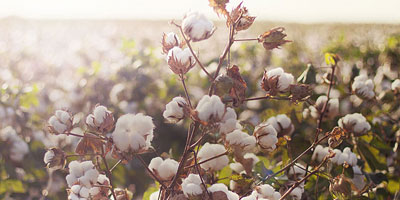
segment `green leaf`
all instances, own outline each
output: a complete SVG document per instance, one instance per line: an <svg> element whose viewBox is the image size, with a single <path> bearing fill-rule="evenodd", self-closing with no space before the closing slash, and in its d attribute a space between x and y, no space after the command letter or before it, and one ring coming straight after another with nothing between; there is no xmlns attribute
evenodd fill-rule
<svg viewBox="0 0 400 200"><path fill-rule="evenodd" d="M372 171L379 170L385 170L387 167L385 163L380 158L379 151L363 141L359 140L357 143L359 149L359 153L361 153L368 164Z"/></svg>
<svg viewBox="0 0 400 200"><path fill-rule="evenodd" d="M369 174L369 176L374 184L378 185L379 184L383 181L388 181L387 177L382 173L373 173Z"/></svg>
<svg viewBox="0 0 400 200"><path fill-rule="evenodd" d="M222 183L226 185L229 185L230 181L230 178L232 174L232 171L230 167L228 166L224 167L219 173L218 179L218 183Z"/></svg>
<svg viewBox="0 0 400 200"><path fill-rule="evenodd" d="M2 180L0 183L0 194L4 194L5 192L18 193L24 193L26 192L25 188L20 180L8 179L10 180Z"/></svg>

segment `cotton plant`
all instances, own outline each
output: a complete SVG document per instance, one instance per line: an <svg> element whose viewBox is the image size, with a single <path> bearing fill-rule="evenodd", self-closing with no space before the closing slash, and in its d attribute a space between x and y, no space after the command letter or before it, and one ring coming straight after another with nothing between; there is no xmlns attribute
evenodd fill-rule
<svg viewBox="0 0 400 200"><path fill-rule="evenodd" d="M367 135L372 126L362 114L355 113L342 116L340 112L341 102L330 94L337 83L333 78L340 58L334 54L327 54L326 58L328 67L332 74L326 94L318 97L314 104L310 99L315 85L302 82L280 67L263 66L264 71L255 82L259 83L258 95L254 97L248 95L249 80L241 74L243 67L237 65L235 59L231 58L231 48L235 43L254 41L261 44L268 52L290 42L286 37L285 29L281 27L271 29L254 38L240 38L239 32L248 29L253 23L256 17L250 15L243 3L236 5L230 12L226 8L226 2L210 0L210 5L221 17L225 17L228 30L228 43L219 57L216 69L212 70L202 62L201 53L192 47L198 43L206 43L216 30L214 24L205 15L195 11L188 12L180 23L174 21L170 22L178 31L164 34L161 39L162 51L166 68L171 70L170 75L182 84L182 93L175 96L168 96L161 116L151 116L146 114L146 109L131 113L118 110L115 115L115 107L108 107L98 104L85 114L83 122L79 122L78 117L66 109L56 110L55 114L48 120L49 133L80 138L73 155L69 154L60 147L50 147L44 155L43 162L50 171L62 169L69 172L66 178L68 199L132 199L132 194L125 188L117 188L113 180L113 170L119 165L126 165L132 162L140 162L141 166L156 185L146 194L148 199L179 199L190 200L205 199L238 200L284 199L289 196L293 199L309 198L305 185L311 177L317 176L331 184L332 193L339 192L341 177L345 176L344 168L350 167L358 174L352 178L358 182L356 195L363 195L362 188L366 185L362 170L357 164L360 157L347 147L342 150L336 148L345 140L349 143L360 140L360 136ZM160 127L156 127L159 118L173 126L182 126L187 129L186 142L180 154L160 152L159 148L153 144L153 139L158 136ZM255 123L241 118L241 113L246 112L246 103L251 101L266 102L267 109L274 109L273 104L268 101L288 101L293 108L292 112L285 110L276 115L258 116L262 123ZM316 123L312 129L307 129L308 139L312 143L301 152L294 152L293 147L299 139L300 125L310 121L300 121L296 115L303 112L297 104L307 103L308 112ZM361 76L355 79L351 87L355 95L371 100L375 95L373 82ZM208 88L204 93L196 94L188 92L193 89L190 80L199 70L206 75ZM343 167L343 173L335 177L326 174L330 169L330 163ZM325 128L325 122L334 119L339 116L338 127ZM149 162L142 158L144 154L152 158ZM82 128L80 133L74 132L75 128ZM148 112L152 115L157 112Z"/></svg>

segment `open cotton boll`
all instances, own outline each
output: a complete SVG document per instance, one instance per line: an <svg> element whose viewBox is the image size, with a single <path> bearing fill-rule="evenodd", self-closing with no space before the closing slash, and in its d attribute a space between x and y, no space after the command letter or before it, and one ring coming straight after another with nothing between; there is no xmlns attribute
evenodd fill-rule
<svg viewBox="0 0 400 200"><path fill-rule="evenodd" d="M340 155L337 160L336 164L341 165L346 162L348 164L351 166L356 166L357 162L357 158L356 154L353 153L349 147L346 147Z"/></svg>
<svg viewBox="0 0 400 200"><path fill-rule="evenodd" d="M49 118L48 122L49 124L49 131L54 134L59 135L57 134L62 134L71 129L72 129L72 125L73 119L72 115L68 112L63 110L56 110L55 115Z"/></svg>
<svg viewBox="0 0 400 200"><path fill-rule="evenodd" d="M61 110L56 110L56 111L55 115L60 122L64 124L68 123L69 119L70 121L71 116L68 112Z"/></svg>
<svg viewBox="0 0 400 200"><path fill-rule="evenodd" d="M182 28L186 36L187 36L194 42L195 42L207 39L213 34L214 30L214 26L212 22L205 17L206 16L197 12L187 12L182 22Z"/></svg>
<svg viewBox="0 0 400 200"><path fill-rule="evenodd" d="M210 193L212 193L220 191L225 193L228 199L229 200L239 200L239 195L231 191L229 191L226 185L221 183L217 183L215 184L214 184L207 189Z"/></svg>
<svg viewBox="0 0 400 200"><path fill-rule="evenodd" d="M177 161L167 158L169 159L162 160L162 158L158 157L152 159L149 165L150 170L151 170L163 180L170 180L176 173L177 172L179 163Z"/></svg>
<svg viewBox="0 0 400 200"><path fill-rule="evenodd" d="M44 163L48 163L53 159L55 155L53 151L47 151L44 156Z"/></svg>
<svg viewBox="0 0 400 200"><path fill-rule="evenodd" d="M180 42L178 36L173 32L169 32L171 33L166 34L165 41L168 45L178 45Z"/></svg>
<svg viewBox="0 0 400 200"><path fill-rule="evenodd" d="M314 161L315 159L317 162L321 162L324 158L325 156L329 154L329 147L324 147L321 145L317 145L312 156L312 160Z"/></svg>
<svg viewBox="0 0 400 200"><path fill-rule="evenodd" d="M281 137L285 135L291 135L294 131L294 126L291 121L291 119L284 114L279 114L279 115L271 117L266 121L266 123L272 125L275 129L278 135L278 137Z"/></svg>
<svg viewBox="0 0 400 200"><path fill-rule="evenodd" d="M355 134L355 136L360 136L365 134L371 129L371 125L368 123L366 119L362 114L358 113L354 113L352 114L348 114L338 120L338 125L342 128L349 132L351 132Z"/></svg>
<svg viewBox="0 0 400 200"><path fill-rule="evenodd" d="M180 47L176 46L171 49L168 52L167 59L166 57L169 66L172 71L176 74L185 74L194 66L196 62L189 48L181 49Z"/></svg>
<svg viewBox="0 0 400 200"><path fill-rule="evenodd" d="M74 161L70 162L68 166L69 168L69 173L74 176L77 177L83 176L84 172L83 168L82 167L78 161Z"/></svg>
<svg viewBox="0 0 400 200"><path fill-rule="evenodd" d="M153 133L154 125L151 117L144 115L140 113L135 115L133 114L126 114L120 117L117 121L114 131L112 135L113 140L117 148L122 151L127 152L132 151L130 152L136 153L147 150L150 146L153 138Z"/></svg>
<svg viewBox="0 0 400 200"><path fill-rule="evenodd" d="M196 108L198 112L198 116L200 120L208 122L211 121L220 121L223 117L225 113L225 106L222 102L219 96L213 95L211 97L208 95L204 95L199 102Z"/></svg>
<svg viewBox="0 0 400 200"><path fill-rule="evenodd" d="M310 115L315 119L319 118L323 110L323 108L328 98L324 95L320 96L319 96L314 106L310 106ZM331 98L328 103L326 109L324 117L331 119L335 117L339 114L339 100L336 98Z"/></svg>
<svg viewBox="0 0 400 200"><path fill-rule="evenodd" d="M197 174L189 174L189 176L182 180L182 189L185 196L189 198L189 197L194 196L201 195L203 192L201 185L202 184L200 176Z"/></svg>
<svg viewBox="0 0 400 200"><path fill-rule="evenodd" d="M234 147L240 147L243 151L247 152L251 151L255 148L256 144L256 139L255 137L248 134L239 130L234 130L234 131L226 135L226 142L229 146Z"/></svg>
<svg viewBox="0 0 400 200"><path fill-rule="evenodd" d="M67 128L67 126L66 125L61 123L57 118L58 117L53 116L51 117L50 118L48 122L54 129L58 134L61 134L65 132Z"/></svg>
<svg viewBox="0 0 400 200"><path fill-rule="evenodd" d="M352 89L355 94L361 98L366 99L373 99L371 98L375 97L374 88L374 84L372 80L370 79L365 75L360 75L356 77L355 77L354 81L352 85Z"/></svg>
<svg viewBox="0 0 400 200"><path fill-rule="evenodd" d="M242 127L238 121L237 119L237 115L234 109L233 109L229 107L225 109L227 110L226 111L220 123L219 130L221 134L226 134L231 132L237 129L241 129Z"/></svg>
<svg viewBox="0 0 400 200"><path fill-rule="evenodd" d="M290 84L294 83L294 78L292 74L287 73L286 74L282 68L278 67L264 72L263 78L262 81L262 88L266 91L270 93L271 95L275 95L279 92L285 92L289 90Z"/></svg>
<svg viewBox="0 0 400 200"><path fill-rule="evenodd" d="M277 132L273 126L269 124L264 122L256 126L255 130L254 131L254 135L256 138L257 143L261 149L267 151L271 151L275 149L276 147L276 143L278 142L277 133Z"/></svg>
<svg viewBox="0 0 400 200"><path fill-rule="evenodd" d="M279 192L276 192L274 188L271 185L267 184L262 184L264 185L257 186L251 195L256 196L257 199L264 199L275 200L279 200L281 196Z"/></svg>
<svg viewBox="0 0 400 200"><path fill-rule="evenodd" d="M175 123L183 119L184 115L184 111L183 106L185 106L187 104L186 100L182 97L176 97L172 99L172 101L167 104L166 105L166 109L163 113L163 117L169 121L170 122Z"/></svg>
<svg viewBox="0 0 400 200"><path fill-rule="evenodd" d="M206 143L200 150L198 153L199 162L201 162L222 154L226 152L226 150L224 146L219 144L214 144ZM206 169L204 170L216 171L220 170L229 164L229 160L228 156L224 155L223 156L219 156L219 157L200 164L201 168Z"/></svg>
<svg viewBox="0 0 400 200"><path fill-rule="evenodd" d="M332 151L336 154L335 155L332 159L331 157L331 161L334 163L337 163L339 158L340 158L341 154L342 154L341 150L337 149L335 149Z"/></svg>

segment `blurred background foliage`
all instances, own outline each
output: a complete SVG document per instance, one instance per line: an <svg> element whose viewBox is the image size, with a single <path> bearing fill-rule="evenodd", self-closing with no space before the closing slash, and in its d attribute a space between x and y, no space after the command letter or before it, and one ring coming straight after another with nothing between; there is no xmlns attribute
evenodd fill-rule
<svg viewBox="0 0 400 200"><path fill-rule="evenodd" d="M50 173L44 166L43 156L47 148L59 146L72 155L78 139L48 134L46 121L56 109L68 108L83 125L83 120L96 104L104 105L114 112L116 118L122 114L142 112L153 117L156 127L153 143L156 153L145 155L146 161L164 152L177 159L183 149L188 124L174 125L165 123L162 114L166 104L174 97L185 94L177 77L170 71L161 50L160 40L163 32L178 31L164 21L44 21L12 19L0 19L0 129L11 126L29 146L29 151L21 162L16 162L9 158L9 148L6 141L0 140L0 199L42 199L45 193L47 199L66 199L65 182L66 169ZM252 38L277 25L285 27L288 38L293 41L279 50L265 51L261 45L250 42L233 44L230 63L237 64L248 86L247 97L264 96L259 84L265 68L280 66L297 77L312 63L316 72L316 80L313 84L314 92L311 101L326 93L327 85L322 83L322 77L328 69L324 61L324 52L337 53L341 58L337 75L338 84L331 95L340 99L341 116L358 111L364 114L373 127L369 134L357 139L355 153L367 161L361 164L370 182L379 186L376 191L370 193L370 198L381 199L393 198L400 187L400 157L398 153L400 102L390 91L390 82L399 77L400 59L400 25L365 25L323 24L308 25L256 22L249 31L239 34L236 38ZM260 122L277 114L288 114L296 128L290 144L282 144L270 155L260 156L264 166L258 166L257 170L264 175L278 169L309 146L314 138L316 121L302 118L303 108L309 104L269 100L246 103L237 109L240 119L250 131ZM113 172L114 184L119 187L125 187L134 192L136 199L140 199L147 188L155 183L146 175L138 160L132 160L129 164L118 166ZM222 23L218 23L216 34L208 40L193 45L210 73L216 69L218 58L226 42L227 31ZM351 81L362 71L372 76L376 85L375 89L382 103L357 101L351 94ZM193 100L198 101L207 91L209 84L205 75L196 67L187 74L188 88ZM332 199L328 191L329 183L326 179L318 179L318 187L314 187L316 180L315 176L306 183L306 198L315 199L314 190L318 188L319 199ZM328 131L337 125L337 119L323 122L323 130ZM220 172L225 177L232 173L228 167ZM307 163L311 159L309 155L301 159ZM352 145L345 141L339 148ZM79 127L74 132L83 132Z"/></svg>

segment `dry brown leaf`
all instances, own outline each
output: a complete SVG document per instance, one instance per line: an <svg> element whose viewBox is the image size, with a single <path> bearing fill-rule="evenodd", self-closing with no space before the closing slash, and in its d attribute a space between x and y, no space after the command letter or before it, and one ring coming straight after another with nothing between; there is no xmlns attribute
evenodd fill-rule
<svg viewBox="0 0 400 200"><path fill-rule="evenodd" d="M219 17L220 13L221 14L224 16L225 16L229 17L229 13L226 9L226 4L229 3L229 0L209 0L209 6L212 7Z"/></svg>
<svg viewBox="0 0 400 200"><path fill-rule="evenodd" d="M241 105L246 97L247 84L246 83L241 76L239 71L239 67L235 65L233 65L233 66L227 69L227 76L229 76L233 81L233 86L230 91L230 95L233 99L233 104L234 106L238 106Z"/></svg>
<svg viewBox="0 0 400 200"><path fill-rule="evenodd" d="M102 150L104 142L99 138L95 138L98 137L94 135L89 133L86 133L84 136L79 142L75 150L76 153L80 155L85 155L89 153L102 153Z"/></svg>

